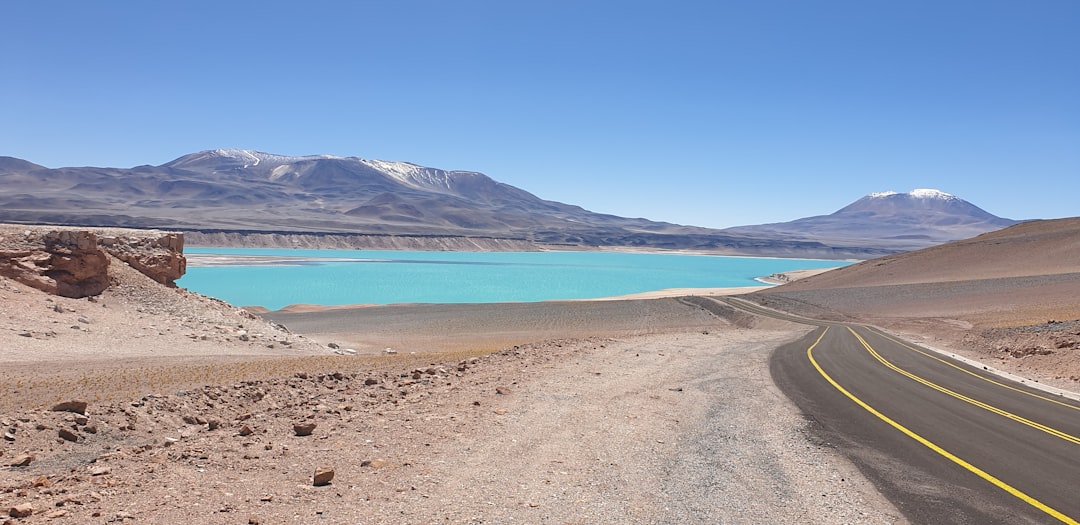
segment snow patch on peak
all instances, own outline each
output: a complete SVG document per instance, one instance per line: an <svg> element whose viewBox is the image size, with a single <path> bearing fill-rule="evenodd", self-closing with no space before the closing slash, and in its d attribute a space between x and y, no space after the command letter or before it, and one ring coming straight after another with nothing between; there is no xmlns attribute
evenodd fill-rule
<svg viewBox="0 0 1080 525"><path fill-rule="evenodd" d="M916 189L908 194L916 198L931 199L954 200L958 198L954 196L936 189Z"/></svg>
<svg viewBox="0 0 1080 525"><path fill-rule="evenodd" d="M370 167L388 175L402 183L413 187L430 189L435 187L451 189L451 182L448 173L440 170L426 168L412 163L375 160L361 160L362 163Z"/></svg>
<svg viewBox="0 0 1080 525"><path fill-rule="evenodd" d="M936 189L915 189L908 193L903 194L912 198L927 199L956 200L959 198ZM869 198L884 198L902 194L889 190L891 191L875 192L866 196Z"/></svg>
<svg viewBox="0 0 1080 525"><path fill-rule="evenodd" d="M252 150L236 149L218 149L207 152L211 156L229 158L241 161L245 163L245 167L256 166L263 162L276 165L293 163L306 160L339 159L344 158L332 155L289 156L272 154Z"/></svg>
<svg viewBox="0 0 1080 525"><path fill-rule="evenodd" d="M422 171L423 167L411 163L390 161L374 160L361 160L360 162L372 168L385 173L403 182L408 182Z"/></svg>

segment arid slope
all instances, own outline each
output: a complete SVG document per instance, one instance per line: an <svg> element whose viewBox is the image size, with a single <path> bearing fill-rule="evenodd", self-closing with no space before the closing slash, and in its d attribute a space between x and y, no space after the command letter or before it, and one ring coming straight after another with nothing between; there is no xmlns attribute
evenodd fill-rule
<svg viewBox="0 0 1080 525"><path fill-rule="evenodd" d="M1080 218L1028 222L966 240L867 261L804 279L760 293L757 299L778 308L826 318L870 322L983 361L1012 372L1075 389L1080 378L1080 284Z"/></svg>

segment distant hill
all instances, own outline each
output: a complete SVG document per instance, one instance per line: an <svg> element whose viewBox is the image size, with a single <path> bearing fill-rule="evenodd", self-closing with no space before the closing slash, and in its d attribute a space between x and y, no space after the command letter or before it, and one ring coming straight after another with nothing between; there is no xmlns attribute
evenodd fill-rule
<svg viewBox="0 0 1080 525"><path fill-rule="evenodd" d="M1080 217L1076 218L1031 221L971 238L939 245L915 251L900 253L858 263L803 279L772 289L771 292L789 292L793 291L954 282L982 279L997 279L1033 276L1070 274L1080 272ZM1007 297L1000 298L1004 304Z"/></svg>
<svg viewBox="0 0 1080 525"><path fill-rule="evenodd" d="M323 155L285 156L247 150L219 149L188 154L160 166L139 166L132 168L69 167L52 169L11 157L0 157L0 222L176 229L190 233L189 240L222 232L259 233L281 235L312 234L324 238L350 236L408 236L422 247L426 238L440 238L430 249L453 248L446 238L482 237L514 241L514 246L593 248L611 246L709 251L716 253L776 256L865 259L1002 227L988 218L981 225L942 212L935 222L897 221L906 205L893 203L891 223L899 226L881 235L866 226L886 208L844 211L861 204L862 200L836 213L827 228L820 220L781 229L774 225L718 230L595 213L573 205L546 200L477 172L434 169L409 163ZM843 236L850 231L863 232L856 236Z"/></svg>
<svg viewBox="0 0 1080 525"><path fill-rule="evenodd" d="M872 245L897 251L918 249L950 241L964 239L1017 224L1018 221L997 217L958 197L934 189L918 189L908 193L884 192L870 194L831 214L798 219L790 222L731 228L725 232L792 240L813 239L826 243Z"/></svg>

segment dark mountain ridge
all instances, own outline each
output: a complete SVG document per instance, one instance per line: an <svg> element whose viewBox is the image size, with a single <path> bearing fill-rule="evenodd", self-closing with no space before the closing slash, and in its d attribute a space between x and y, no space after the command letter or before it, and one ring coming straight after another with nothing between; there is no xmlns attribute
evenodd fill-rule
<svg viewBox="0 0 1080 525"><path fill-rule="evenodd" d="M936 224L899 221L905 206L896 203L887 222L902 225L884 234L867 226L887 210L853 205L833 215L829 225L819 220L799 227L760 226L719 230L594 213L577 206L546 200L477 172L435 169L414 164L327 155L285 156L246 150L220 149L188 154L160 166L143 165L128 169L88 167L47 168L19 159L0 156L0 222L177 229L187 232L196 245L199 232L218 233L315 234L319 236L405 236L415 238L480 237L513 240L516 247L528 242L538 250L553 246L587 248L611 246L710 251L715 253L826 258L868 258L898 251L908 245L929 245L946 236L938 230L968 233L979 227L997 229L991 215L980 227L944 211ZM850 236L851 224L872 234ZM906 236L912 241L895 245L891 240Z"/></svg>

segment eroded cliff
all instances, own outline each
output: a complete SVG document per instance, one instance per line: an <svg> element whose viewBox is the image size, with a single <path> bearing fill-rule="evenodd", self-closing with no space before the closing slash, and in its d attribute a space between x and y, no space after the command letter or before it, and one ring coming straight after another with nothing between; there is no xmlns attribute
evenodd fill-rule
<svg viewBox="0 0 1080 525"><path fill-rule="evenodd" d="M0 275L54 295L75 298L96 296L109 287L111 281L109 271L111 260L122 261L161 284L172 286L186 272L186 260L183 254L183 234L151 230L97 229L41 226L0 225Z"/></svg>

